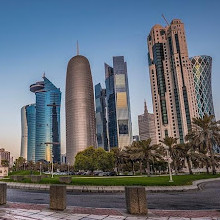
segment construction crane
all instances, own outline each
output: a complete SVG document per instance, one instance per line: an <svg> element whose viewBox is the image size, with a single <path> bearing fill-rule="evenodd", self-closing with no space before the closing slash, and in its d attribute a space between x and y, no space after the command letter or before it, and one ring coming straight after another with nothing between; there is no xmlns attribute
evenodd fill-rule
<svg viewBox="0 0 220 220"><path fill-rule="evenodd" d="M162 16L168 26L169 26L169 24L167 20L163 14L162 15Z"/></svg>

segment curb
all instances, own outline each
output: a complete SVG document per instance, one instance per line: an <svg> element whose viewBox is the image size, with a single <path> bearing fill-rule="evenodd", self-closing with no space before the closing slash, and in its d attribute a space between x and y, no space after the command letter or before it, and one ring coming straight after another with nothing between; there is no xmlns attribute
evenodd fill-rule
<svg viewBox="0 0 220 220"><path fill-rule="evenodd" d="M196 190L200 189L200 184L208 182L216 181L220 181L220 178L213 178L209 179L204 179L193 181L193 185L179 186L148 186L144 189L148 192L158 192L177 191L181 191ZM77 186L67 185L67 188L66 186L68 192L96 192L100 193L115 192L124 192L125 190L125 186ZM19 189L36 190L49 191L51 185L47 184L37 184L25 183L7 182L3 182L2 180L2 183L6 183L8 188L13 189Z"/></svg>

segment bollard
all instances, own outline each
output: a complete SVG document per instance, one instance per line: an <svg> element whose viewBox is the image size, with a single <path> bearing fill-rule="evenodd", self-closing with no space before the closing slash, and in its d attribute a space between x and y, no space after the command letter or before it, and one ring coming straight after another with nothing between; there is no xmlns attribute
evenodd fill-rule
<svg viewBox="0 0 220 220"><path fill-rule="evenodd" d="M37 175L31 175L31 182L38 183L36 182L40 182L41 178L41 176Z"/></svg>
<svg viewBox="0 0 220 220"><path fill-rule="evenodd" d="M131 186L127 187L125 187L125 191L126 203L127 210L130 214L134 214L145 215L148 213L147 204L145 187Z"/></svg>
<svg viewBox="0 0 220 220"><path fill-rule="evenodd" d="M7 184L5 183L0 183L0 205L6 204L7 200L6 202L7 192Z"/></svg>
<svg viewBox="0 0 220 220"><path fill-rule="evenodd" d="M57 210L65 210L66 208L66 186L64 185L50 185L50 209Z"/></svg>
<svg viewBox="0 0 220 220"><path fill-rule="evenodd" d="M70 184L72 181L72 177L70 176L63 176L59 177L59 182L61 183Z"/></svg>

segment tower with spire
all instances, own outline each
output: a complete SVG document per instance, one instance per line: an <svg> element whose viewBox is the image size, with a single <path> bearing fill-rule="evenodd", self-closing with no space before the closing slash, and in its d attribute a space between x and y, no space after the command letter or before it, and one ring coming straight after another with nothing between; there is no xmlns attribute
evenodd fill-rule
<svg viewBox="0 0 220 220"><path fill-rule="evenodd" d="M156 131L154 119L154 114L148 112L146 100L144 100L144 112L143 114L138 116L138 120L139 132L140 140L146 140L150 138L151 138L151 144L156 144L156 137L155 133Z"/></svg>

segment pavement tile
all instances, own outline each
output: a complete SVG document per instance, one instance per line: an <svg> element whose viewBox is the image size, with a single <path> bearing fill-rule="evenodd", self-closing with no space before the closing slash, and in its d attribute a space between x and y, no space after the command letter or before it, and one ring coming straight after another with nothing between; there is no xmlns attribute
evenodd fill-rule
<svg viewBox="0 0 220 220"><path fill-rule="evenodd" d="M89 215L88 217L92 219L99 220L105 219L107 216L108 215Z"/></svg>
<svg viewBox="0 0 220 220"><path fill-rule="evenodd" d="M84 217L79 216L69 215L65 217L65 220L80 220Z"/></svg>
<svg viewBox="0 0 220 220"><path fill-rule="evenodd" d="M170 217L169 220L190 220L190 218L176 217Z"/></svg>
<svg viewBox="0 0 220 220"><path fill-rule="evenodd" d="M123 220L127 218L123 216L115 216L111 215L107 217L103 220L121 220L122 219Z"/></svg>
<svg viewBox="0 0 220 220"><path fill-rule="evenodd" d="M146 220L148 218L146 217L126 217L126 220Z"/></svg>
<svg viewBox="0 0 220 220"><path fill-rule="evenodd" d="M191 218L191 220L212 220L212 218L210 217L204 217L200 218Z"/></svg>

